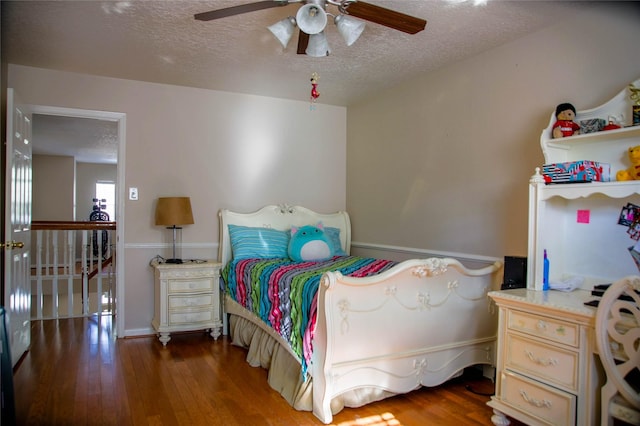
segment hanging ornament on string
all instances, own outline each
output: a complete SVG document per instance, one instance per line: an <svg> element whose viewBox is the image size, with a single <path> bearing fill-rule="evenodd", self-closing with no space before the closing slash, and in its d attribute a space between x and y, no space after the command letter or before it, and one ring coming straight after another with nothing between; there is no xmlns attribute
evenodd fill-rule
<svg viewBox="0 0 640 426"><path fill-rule="evenodd" d="M315 72L313 72L310 79L312 88L311 87L310 100L311 103L310 108L311 110L315 110L315 104L317 99L320 95L319 91L317 89L319 79L319 75Z"/></svg>

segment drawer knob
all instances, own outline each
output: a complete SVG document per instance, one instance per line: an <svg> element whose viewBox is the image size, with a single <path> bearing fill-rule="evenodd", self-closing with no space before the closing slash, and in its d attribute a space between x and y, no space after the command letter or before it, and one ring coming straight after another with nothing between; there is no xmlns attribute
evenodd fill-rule
<svg viewBox="0 0 640 426"><path fill-rule="evenodd" d="M525 352L528 358L533 362L539 365L544 366L553 366L558 365L558 360L553 358L549 358L545 359L537 357L530 351L529 350L525 350Z"/></svg>
<svg viewBox="0 0 640 426"><path fill-rule="evenodd" d="M520 390L520 393L523 399L529 404L538 408L551 408L552 404L551 402L545 399L541 400L538 400L534 398L528 396L526 392L524 390Z"/></svg>
<svg viewBox="0 0 640 426"><path fill-rule="evenodd" d="M536 328L540 331L546 331L547 329L547 324L545 321L539 320L537 323Z"/></svg>

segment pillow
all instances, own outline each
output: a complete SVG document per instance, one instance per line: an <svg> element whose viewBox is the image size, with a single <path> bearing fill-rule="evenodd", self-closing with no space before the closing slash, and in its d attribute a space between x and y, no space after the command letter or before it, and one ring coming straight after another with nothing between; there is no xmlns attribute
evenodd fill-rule
<svg viewBox="0 0 640 426"><path fill-rule="evenodd" d="M347 256L347 254L342 248L340 237L340 229L332 227L324 227L324 232L327 237L329 241L330 248L331 248L334 256ZM290 238L290 231L287 232Z"/></svg>
<svg viewBox="0 0 640 426"><path fill-rule="evenodd" d="M250 227L234 225L228 225L231 246L234 259L253 258L284 258L288 257L288 249L289 237L287 232L269 228Z"/></svg>
<svg viewBox="0 0 640 426"><path fill-rule="evenodd" d="M340 229L332 227L325 227L324 230L325 234L328 238L330 243L332 246L334 255L341 256L346 256L347 254L342 248L340 237Z"/></svg>
<svg viewBox="0 0 640 426"><path fill-rule="evenodd" d="M291 229L291 237L288 246L288 254L291 259L298 262L307 261L320 261L333 258L333 246L330 242L324 231L322 223L318 223L318 226L307 225L299 228L294 226Z"/></svg>

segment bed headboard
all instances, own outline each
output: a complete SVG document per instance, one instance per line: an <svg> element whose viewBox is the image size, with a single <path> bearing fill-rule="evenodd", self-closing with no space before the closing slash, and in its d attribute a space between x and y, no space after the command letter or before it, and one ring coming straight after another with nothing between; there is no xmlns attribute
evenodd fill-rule
<svg viewBox="0 0 640 426"><path fill-rule="evenodd" d="M223 209L219 211L219 235L220 235L218 260L224 265L232 259L232 253L228 228L228 224L253 227L267 227L285 231L294 226L314 225L321 221L325 227L334 227L340 229L340 237L342 248L346 253L350 253L351 235L350 219L347 212L341 211L328 214L318 213L300 206L276 205L268 205L253 213L241 213Z"/></svg>

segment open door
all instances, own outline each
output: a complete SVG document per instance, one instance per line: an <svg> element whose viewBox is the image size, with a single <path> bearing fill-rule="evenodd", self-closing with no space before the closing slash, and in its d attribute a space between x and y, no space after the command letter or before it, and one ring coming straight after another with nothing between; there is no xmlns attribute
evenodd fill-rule
<svg viewBox="0 0 640 426"><path fill-rule="evenodd" d="M4 299L8 340L11 352L12 366L16 364L28 349L30 344L30 312L31 298L30 275L30 244L32 184L32 154L31 139L32 121L30 111L18 102L14 90L9 88L7 94L6 174L5 207L5 241L2 245L5 257L4 280L5 286Z"/></svg>

